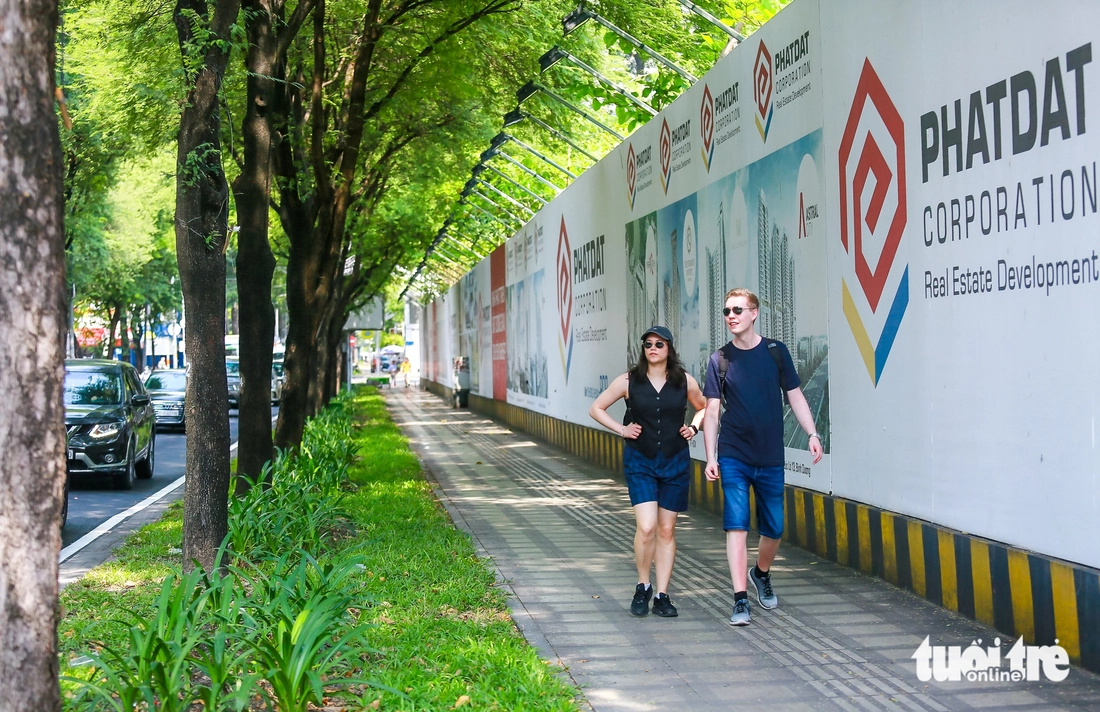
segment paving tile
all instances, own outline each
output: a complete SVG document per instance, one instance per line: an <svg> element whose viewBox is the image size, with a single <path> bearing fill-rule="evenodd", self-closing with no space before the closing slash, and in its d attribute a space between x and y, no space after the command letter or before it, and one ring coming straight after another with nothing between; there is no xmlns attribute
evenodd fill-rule
<svg viewBox="0 0 1100 712"><path fill-rule="evenodd" d="M1008 707L1027 705L1042 705L1045 701L1036 695L1025 690L1005 690L974 693L959 693L955 697L972 707L982 709L1000 709Z"/></svg>
<svg viewBox="0 0 1100 712"><path fill-rule="evenodd" d="M542 655L568 665L566 672L596 711L773 709L812 710L1100 709L1100 677L1075 668L1065 683L1025 684L920 683L911 656L926 635L948 644L964 644L976 637L994 638L995 632L878 580L830 563L784 543L772 568L781 608L767 612L752 602L753 624L743 629L726 624L733 599L720 519L702 510L681 515L677 528L678 559L669 591L681 614L677 619L635 618L627 611L636 579L631 541L636 527L622 481L605 470L470 412L456 412L429 393L396 390L387 396L391 411L427 467L442 504L497 570L521 631ZM750 561L754 560L757 537L749 535Z"/></svg>

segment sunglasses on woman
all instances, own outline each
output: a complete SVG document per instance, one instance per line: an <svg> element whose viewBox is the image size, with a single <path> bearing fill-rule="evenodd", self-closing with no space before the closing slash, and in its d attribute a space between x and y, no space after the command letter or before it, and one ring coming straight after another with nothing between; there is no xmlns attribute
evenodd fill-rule
<svg viewBox="0 0 1100 712"><path fill-rule="evenodd" d="M736 315L740 315L745 311L753 309L753 307L747 307L736 306L732 307L726 307L722 309L723 316L729 316L731 312Z"/></svg>
<svg viewBox="0 0 1100 712"><path fill-rule="evenodd" d="M643 342L643 347L646 349L655 348L659 350L665 348L666 343L662 341L647 341L649 340Z"/></svg>

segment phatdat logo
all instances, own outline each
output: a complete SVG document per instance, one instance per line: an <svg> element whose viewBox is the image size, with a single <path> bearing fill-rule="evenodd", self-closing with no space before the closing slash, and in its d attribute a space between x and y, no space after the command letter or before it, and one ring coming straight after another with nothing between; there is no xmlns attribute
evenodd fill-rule
<svg viewBox="0 0 1100 712"><path fill-rule="evenodd" d="M643 191L652 184L652 167L651 163L652 149L652 143L636 153L632 141L628 146L626 161L626 177L627 197L632 211L633 209L637 194Z"/></svg>
<svg viewBox="0 0 1100 712"><path fill-rule="evenodd" d="M757 53L753 71L753 89L757 112L755 118L756 124L762 140L766 142L773 114L772 98L773 88L773 73L772 56L763 41L761 41Z"/></svg>
<svg viewBox="0 0 1100 712"><path fill-rule="evenodd" d="M636 157L632 143L628 147L626 177L628 199L631 209L633 208L636 191L637 170Z"/></svg>
<svg viewBox="0 0 1100 712"><path fill-rule="evenodd" d="M904 125L901 117L869 60L865 59L838 152L839 159L841 238L844 251L854 259L854 270L860 289L855 298L842 277L843 310L873 384L877 386L908 304L908 264L894 264L907 220ZM874 345L860 313L867 307L873 315L880 308L889 277L902 270L900 282L889 303L889 311ZM877 259L869 260L866 251L868 244L882 244ZM870 179L873 183L866 197Z"/></svg>
<svg viewBox="0 0 1100 712"><path fill-rule="evenodd" d="M659 140L659 149L661 172L661 182L664 193L667 194L672 172L672 145L671 132L667 120L663 118L662 123Z"/></svg>
<svg viewBox="0 0 1100 712"><path fill-rule="evenodd" d="M704 83L704 88L700 111L700 133L702 142L701 151L705 169L709 173L715 145L714 139L715 127L715 113L714 100L708 85Z"/></svg>
<svg viewBox="0 0 1100 712"><path fill-rule="evenodd" d="M674 128L670 127L666 119L662 119L662 125L659 142L662 189L667 196L673 174L689 165L691 161L689 153L691 149L691 119L689 118Z"/></svg>
<svg viewBox="0 0 1100 712"><path fill-rule="evenodd" d="M556 280L557 304L559 315L559 325L558 342L563 370L567 384L571 363L571 357L574 340L571 319L573 308L573 263L566 223L563 215L559 232L556 263Z"/></svg>

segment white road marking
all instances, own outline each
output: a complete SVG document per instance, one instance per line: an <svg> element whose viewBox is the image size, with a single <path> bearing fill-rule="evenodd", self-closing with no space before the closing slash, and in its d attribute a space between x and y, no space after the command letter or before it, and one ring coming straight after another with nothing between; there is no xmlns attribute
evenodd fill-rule
<svg viewBox="0 0 1100 712"><path fill-rule="evenodd" d="M110 532L113 528L126 519L153 505L184 484L186 478L182 476L147 498L124 511L113 516L62 550L59 556L59 564L64 562L103 535ZM238 442L234 441L229 448L231 453L238 448ZM277 420L277 416L272 419L273 426Z"/></svg>
<svg viewBox="0 0 1100 712"><path fill-rule="evenodd" d="M60 553L59 564L64 562L103 535L107 533L124 520L157 502L184 484L185 476L179 478L144 500L124 511L113 516L79 539L63 549ZM236 443L232 446L236 448Z"/></svg>

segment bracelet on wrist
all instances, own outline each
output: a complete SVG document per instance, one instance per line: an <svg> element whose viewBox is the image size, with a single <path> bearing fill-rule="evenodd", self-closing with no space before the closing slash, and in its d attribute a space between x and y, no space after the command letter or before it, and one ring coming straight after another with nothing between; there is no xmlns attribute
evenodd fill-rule
<svg viewBox="0 0 1100 712"><path fill-rule="evenodd" d="M689 428L690 426L693 430L695 435L699 433L699 429L696 425L692 424L689 424Z"/></svg>
<svg viewBox="0 0 1100 712"><path fill-rule="evenodd" d="M818 442L823 442L822 438L819 433L815 432L808 435L808 439L811 438L816 438L820 441Z"/></svg>

